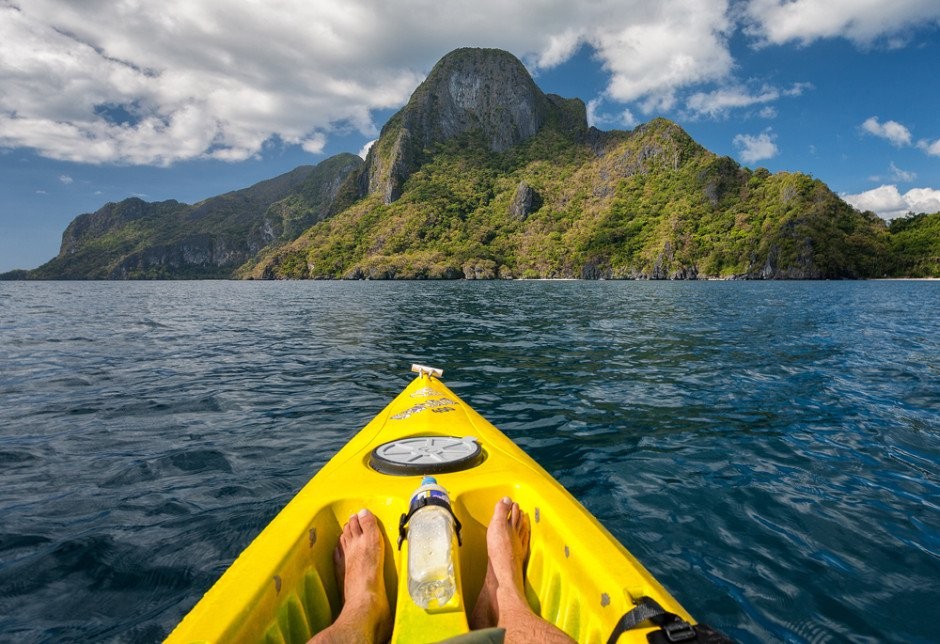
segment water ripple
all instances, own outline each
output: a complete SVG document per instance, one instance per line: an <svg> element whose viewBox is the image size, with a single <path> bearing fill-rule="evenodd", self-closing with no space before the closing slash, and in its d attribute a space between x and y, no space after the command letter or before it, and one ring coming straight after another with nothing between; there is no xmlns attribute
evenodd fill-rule
<svg viewBox="0 0 940 644"><path fill-rule="evenodd" d="M933 625L923 617L940 601L940 362L940 284L918 282L751 284L522 282L508 283L6 283L0 283L0 572L0 632L14 640L159 640L313 473L408 382L411 361L445 366L448 384L550 470L696 615L744 641L935 641Z"/></svg>

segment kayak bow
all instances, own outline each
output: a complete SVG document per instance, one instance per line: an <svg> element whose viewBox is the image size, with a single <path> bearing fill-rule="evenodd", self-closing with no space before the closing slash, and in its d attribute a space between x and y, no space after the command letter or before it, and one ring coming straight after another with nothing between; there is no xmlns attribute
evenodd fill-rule
<svg viewBox="0 0 940 644"><path fill-rule="evenodd" d="M466 618L483 584L486 567L486 530L496 499L509 495L529 514L531 526L530 554L526 572L526 595L533 610L580 642L606 641L619 620L642 597L651 598L665 609L694 624L690 616L644 568L579 502L522 450L444 385L439 370L416 366L419 375L320 470L249 545L170 634L167 642L302 642L331 623L342 609L331 556L347 517L367 507L380 519L386 539L385 582L394 617L393 642L434 642L469 631ZM407 589L407 540L399 551L395 529L411 495L425 474L433 474L449 492L455 514L463 526L456 570L457 592L442 608L424 610L413 603ZM656 629L651 625L626 631L618 641L646 642L646 633Z"/></svg>

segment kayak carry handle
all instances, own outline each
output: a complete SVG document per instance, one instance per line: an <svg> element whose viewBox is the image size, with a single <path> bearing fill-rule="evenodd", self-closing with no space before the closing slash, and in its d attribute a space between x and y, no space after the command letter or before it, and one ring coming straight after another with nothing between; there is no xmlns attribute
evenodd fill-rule
<svg viewBox="0 0 940 644"><path fill-rule="evenodd" d="M417 364L412 364L411 371L422 375L434 376L440 379L443 375L443 369L428 366Z"/></svg>

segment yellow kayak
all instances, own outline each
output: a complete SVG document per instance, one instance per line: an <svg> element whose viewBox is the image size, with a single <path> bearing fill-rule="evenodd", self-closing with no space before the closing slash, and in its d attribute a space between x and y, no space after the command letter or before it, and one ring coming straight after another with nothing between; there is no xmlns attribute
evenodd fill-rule
<svg viewBox="0 0 940 644"><path fill-rule="evenodd" d="M394 617L393 642L435 642L468 632L467 616L483 584L487 561L485 532L497 499L510 495L531 518L530 554L526 572L526 595L534 611L580 642L607 642L622 616L630 612L643 597L692 624L694 620L642 565L566 490L522 450L439 381L440 370L416 366L419 375L323 467L253 541L170 634L167 642L303 642L333 622L341 608L332 555L345 521L362 508L369 508L382 523L386 539L385 582ZM411 496L426 474L433 474L449 494L454 513L463 528L455 567L457 591L445 606L423 610L410 599L407 581L408 541L397 549L397 528ZM619 635L619 642L647 642L646 633L659 629L647 621Z"/></svg>

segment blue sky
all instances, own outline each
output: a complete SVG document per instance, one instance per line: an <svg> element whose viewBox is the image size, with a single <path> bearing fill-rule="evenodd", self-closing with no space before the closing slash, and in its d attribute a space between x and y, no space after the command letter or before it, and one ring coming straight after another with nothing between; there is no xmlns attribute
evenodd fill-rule
<svg viewBox="0 0 940 644"><path fill-rule="evenodd" d="M661 115L676 121L706 148L753 168L805 172L822 180L852 204L890 219L910 211L940 212L940 82L940 3L935 0L633 0L597 0L581 3L558 0L478 0L471 4L447 0L270 0L168 0L158 3L50 0L0 0L0 271L37 266L57 254L62 231L76 215L131 196L192 202L242 187L344 151L360 153L441 56L460 46L500 47L522 58L543 90L585 100L591 122L601 129L628 129Z"/></svg>

